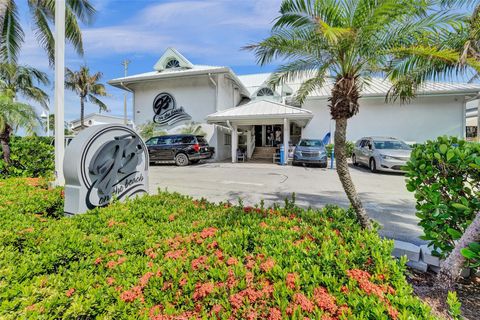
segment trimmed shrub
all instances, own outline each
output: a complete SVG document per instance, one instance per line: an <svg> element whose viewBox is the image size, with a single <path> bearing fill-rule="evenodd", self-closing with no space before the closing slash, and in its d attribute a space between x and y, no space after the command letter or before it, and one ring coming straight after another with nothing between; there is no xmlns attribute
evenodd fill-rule
<svg viewBox="0 0 480 320"><path fill-rule="evenodd" d="M412 152L411 158L407 165L407 190L415 193L417 214L420 219L419 225L423 227L425 235L421 238L428 241L433 247L437 256L444 258L453 250L456 240L460 238L475 216L475 212L480 211L480 144L467 142L453 137L441 137L434 141L429 141L424 144L417 145Z"/></svg>
<svg viewBox="0 0 480 320"><path fill-rule="evenodd" d="M0 319L41 319L45 318L88 319L303 319L307 316L311 319L432 319L429 308L415 297L403 274L404 265L391 258L392 241L381 240L375 231L361 230L352 212L335 207L328 207L322 210L301 210L288 203L285 208L261 208L236 206L197 201L176 194L160 193L124 203L118 203L71 218L56 219L18 212L9 208L0 207L0 275ZM0 194L8 193L8 181L0 185ZM18 191L16 197L27 197L32 190ZM43 212L45 205L28 209L33 213ZM61 196L54 190L54 194L60 202Z"/></svg>
<svg viewBox="0 0 480 320"><path fill-rule="evenodd" d="M347 157L353 155L355 144L354 142L350 141L346 141L347 153ZM329 144L325 146L328 157L331 157L332 150L334 146L334 144Z"/></svg>
<svg viewBox="0 0 480 320"><path fill-rule="evenodd" d="M49 177L53 176L54 170L54 147L52 144L52 138L32 136L30 137L21 137L15 136L11 138L10 148L11 146L11 164L7 167L0 152L0 178L17 177Z"/></svg>

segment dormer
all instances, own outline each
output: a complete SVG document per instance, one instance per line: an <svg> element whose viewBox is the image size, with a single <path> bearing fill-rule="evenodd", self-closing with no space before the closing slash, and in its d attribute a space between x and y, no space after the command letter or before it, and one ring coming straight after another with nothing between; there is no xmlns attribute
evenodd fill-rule
<svg viewBox="0 0 480 320"><path fill-rule="evenodd" d="M154 66L154 70L161 72L166 70L177 69L193 69L193 64L189 61L181 54L174 48L168 48L162 56L157 62Z"/></svg>

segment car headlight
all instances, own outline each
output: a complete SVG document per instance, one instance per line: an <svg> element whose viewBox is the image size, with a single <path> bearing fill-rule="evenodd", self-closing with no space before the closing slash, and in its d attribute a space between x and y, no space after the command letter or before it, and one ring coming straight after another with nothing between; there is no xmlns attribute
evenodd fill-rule
<svg viewBox="0 0 480 320"><path fill-rule="evenodd" d="M381 155L381 158L387 160L393 160L396 159L392 157L387 155Z"/></svg>

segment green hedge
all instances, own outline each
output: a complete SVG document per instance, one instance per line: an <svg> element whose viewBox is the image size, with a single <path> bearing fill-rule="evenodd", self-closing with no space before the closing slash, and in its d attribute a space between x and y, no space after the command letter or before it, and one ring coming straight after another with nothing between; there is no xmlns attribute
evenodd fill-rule
<svg viewBox="0 0 480 320"><path fill-rule="evenodd" d="M254 208L196 201L176 194L161 193L156 196L147 196L124 204L118 203L71 218L47 218L41 213L61 208L61 192L52 189L52 194L59 202L42 202L19 211L19 205L11 203L0 209L0 319L9 319L286 319L398 319L432 319L429 308L415 297L403 274L404 266L391 258L392 242L380 239L375 231L364 231L360 229L352 212L331 206L323 210L301 210L288 203L285 208ZM37 192L47 192L43 188L5 180L0 182L0 196L7 197L13 192L24 203Z"/></svg>
<svg viewBox="0 0 480 320"><path fill-rule="evenodd" d="M349 157L354 154L353 153L355 145L355 143L351 141L346 141L347 155L347 157ZM334 146L334 144L330 144L326 145L326 150L328 157L331 157L332 150Z"/></svg>
<svg viewBox="0 0 480 320"><path fill-rule="evenodd" d="M425 234L423 238L433 246L437 255L443 257L447 256L454 248L455 240L459 239L474 217L475 213L480 210L480 144L467 142L456 138L441 137L434 141L428 141L424 144L417 145L412 152L411 158L407 166L407 189L415 193L417 213ZM477 247L474 243L471 249L473 258L473 253Z"/></svg>
<svg viewBox="0 0 480 320"><path fill-rule="evenodd" d="M21 137L15 136L11 138L10 148L11 146L11 164L7 167L3 160L3 156L0 147L0 178L17 177L48 177L53 176L54 170L54 147L52 143L52 138L32 136L30 137Z"/></svg>

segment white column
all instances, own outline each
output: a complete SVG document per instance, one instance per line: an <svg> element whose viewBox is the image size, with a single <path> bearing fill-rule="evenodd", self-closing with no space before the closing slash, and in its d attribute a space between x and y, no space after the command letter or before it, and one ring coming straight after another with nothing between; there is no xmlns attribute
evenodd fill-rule
<svg viewBox="0 0 480 320"><path fill-rule="evenodd" d="M283 141L285 153L284 161L284 164L288 164L288 154L290 135L290 124L289 120L285 118L284 121L284 130L283 137L284 143Z"/></svg>
<svg viewBox="0 0 480 320"><path fill-rule="evenodd" d="M266 146L267 142L266 135L266 126L264 125L262 125L262 137L261 146Z"/></svg>
<svg viewBox="0 0 480 320"><path fill-rule="evenodd" d="M252 150L252 133L251 135L252 131L251 130L247 130L246 132L247 136L247 156L249 160Z"/></svg>
<svg viewBox="0 0 480 320"><path fill-rule="evenodd" d="M56 0L55 3L55 84L54 102L55 104L55 164L56 184L61 186L64 185L63 162L65 146L64 131L64 86L65 52L65 0Z"/></svg>
<svg viewBox="0 0 480 320"><path fill-rule="evenodd" d="M232 163L236 163L238 159L237 158L238 140L238 132L237 128L238 128L236 124L232 124L231 144Z"/></svg>

